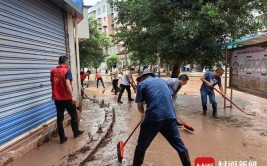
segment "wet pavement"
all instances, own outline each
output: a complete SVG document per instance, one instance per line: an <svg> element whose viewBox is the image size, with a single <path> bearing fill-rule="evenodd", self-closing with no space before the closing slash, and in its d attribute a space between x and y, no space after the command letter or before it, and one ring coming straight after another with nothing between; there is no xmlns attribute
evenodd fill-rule
<svg viewBox="0 0 267 166"><path fill-rule="evenodd" d="M199 89L201 84L200 77L201 73L189 73L190 81L179 92L175 108L178 116L195 129L195 131L191 132L183 128L179 128L180 135L189 150L190 158L193 166L195 158L206 156L213 157L216 162L216 166L219 162L228 163L240 162L244 161L251 162L256 161L258 166L267 166L266 152L267 148L267 104L266 99L236 91L233 92L233 101L247 112L255 111L258 115L255 117L246 115L235 108L223 108L224 103L222 97L217 94L216 98L218 105L218 113L219 119L212 118L212 108L210 104L208 106L208 112L206 116L202 116L202 109ZM124 165L131 165L138 135L139 127L125 146L123 164L119 164L117 160L117 152L116 145L120 140L125 141L140 119L140 115L134 102L128 103L127 96L127 92L124 93L122 98L123 104L116 104L117 97L110 92L111 88L107 88L106 93L102 93L103 89L101 86L97 88L91 80L90 85L86 90L86 94L90 97L94 96L99 100L103 99L110 102L110 106L114 107L115 113L115 122L112 131L102 143L95 154L89 158L85 165L89 166ZM77 139L73 139L69 126L66 129L69 139L66 144L60 145L57 137L52 139L52 141L44 145L15 161L12 165L28 166L35 165L60 165L66 156L72 153L78 148L88 144L89 139L87 133ZM145 157L144 166L172 166L181 165L178 154L167 142L162 135L158 134L148 149ZM95 133L98 129L104 115L104 111L100 111L99 106L87 100L83 100L84 108L81 125L86 132ZM109 77L103 75L106 88L110 84ZM135 94L132 90L132 95L134 98ZM230 89L226 95L229 96ZM228 101L226 105L230 105Z"/></svg>

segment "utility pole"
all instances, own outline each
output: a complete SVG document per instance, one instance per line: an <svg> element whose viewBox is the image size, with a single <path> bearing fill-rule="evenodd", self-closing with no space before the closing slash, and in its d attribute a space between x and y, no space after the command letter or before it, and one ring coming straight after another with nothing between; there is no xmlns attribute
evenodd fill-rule
<svg viewBox="0 0 267 166"><path fill-rule="evenodd" d="M157 61L158 65L157 63L158 69L158 76L160 79L160 57L158 52L157 55Z"/></svg>

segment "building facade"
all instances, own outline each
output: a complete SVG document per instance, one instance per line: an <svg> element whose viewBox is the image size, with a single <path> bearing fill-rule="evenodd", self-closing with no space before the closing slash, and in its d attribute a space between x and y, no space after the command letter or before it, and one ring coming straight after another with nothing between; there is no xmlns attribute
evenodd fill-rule
<svg viewBox="0 0 267 166"><path fill-rule="evenodd" d="M116 19L117 15L117 11L114 10L113 5L108 2L108 0L102 0L95 5L89 8L88 11L89 16L93 17L97 19L98 19L101 24L98 29L105 33L112 38L115 32L114 29L115 28L118 26L114 20ZM128 64L127 55L128 53L126 52L124 46L123 48L123 43L118 43L120 44L112 44L114 45L108 48L104 48L104 54L110 55L114 55L114 54L118 55L121 60L121 62L120 66L123 67Z"/></svg>

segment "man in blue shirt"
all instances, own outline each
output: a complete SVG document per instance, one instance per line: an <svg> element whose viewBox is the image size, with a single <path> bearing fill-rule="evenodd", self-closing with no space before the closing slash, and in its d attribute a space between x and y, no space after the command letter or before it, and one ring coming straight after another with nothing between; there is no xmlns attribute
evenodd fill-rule
<svg viewBox="0 0 267 166"><path fill-rule="evenodd" d="M210 102L212 104L213 112L213 116L214 118L218 118L217 115L217 104L215 100L215 94L213 88L216 85L218 85L221 92L223 95L223 88L221 84L221 78L219 78L223 75L224 71L222 68L218 68L213 72L209 71L204 74L205 75L201 77L201 81L203 81L200 91L201 92L201 96L203 111L203 115L206 115L207 109L207 96L209 96Z"/></svg>
<svg viewBox="0 0 267 166"><path fill-rule="evenodd" d="M167 84L165 80L158 78L153 78L156 76L148 70L146 70L137 78L137 82L141 82L140 83L137 88L136 101L139 111L143 120L141 124L140 131L137 144L135 151L133 163L134 166L141 166L143 162L146 150L149 146L155 137L159 132L165 137L172 146L178 153L182 162L183 166L191 166L188 151L180 137L179 132L176 125L176 115L172 103L171 96L173 93ZM146 113L144 110L144 102L147 104Z"/></svg>

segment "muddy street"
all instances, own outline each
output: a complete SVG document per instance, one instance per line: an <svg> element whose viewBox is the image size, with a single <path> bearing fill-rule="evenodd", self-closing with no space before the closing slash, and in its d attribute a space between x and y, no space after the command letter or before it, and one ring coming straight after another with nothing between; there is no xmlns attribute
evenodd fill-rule
<svg viewBox="0 0 267 166"><path fill-rule="evenodd" d="M183 127L179 128L180 135L188 149L192 165L197 157L214 157L217 166L220 163L257 162L257 166L267 166L267 161L266 157L267 143L267 103L265 99L250 95L240 92L234 91L233 96L234 102L246 111L255 111L257 115L256 117L246 115L235 108L223 108L224 101L220 95L216 94L216 98L218 105L218 113L219 119L212 118L212 107L208 103L208 111L206 116L202 116L202 110L199 90L201 84L200 75L190 74L189 72L190 80L179 92L175 108L178 116L195 129L195 132L188 131ZM93 156L89 158L85 165L90 166L94 166L121 165L126 166L132 164L133 156L139 132L139 127L125 146L122 164L119 164L117 160L117 144L120 140L125 141L140 120L140 115L134 102L128 103L127 94L125 91L122 98L123 104L117 104L117 97L111 91L110 87L103 93L103 87L96 88L95 83L91 82L89 88L86 88L86 94L91 97L94 96L99 99L107 99L115 111L115 122L111 133L102 143L100 147ZM55 138L49 143L44 145L37 150L17 160L13 165L39 165L60 165L60 161L65 154L61 154L63 150L67 151L78 144L86 143L82 137L77 140L69 139L65 145L58 145L57 138ZM179 157L175 150L169 144L161 134L158 134L148 149L145 156L144 166L172 166L181 165ZM84 129L96 130L97 128L98 107L86 108L87 107L92 107L85 98L83 102L85 109L96 109L95 114L87 114L83 112L83 119L81 123ZM104 75L104 80L108 87L110 78ZM96 120L89 122L86 117ZM132 96L134 99L135 95L132 89ZM230 106L229 101L226 106ZM228 90L228 97L230 91Z"/></svg>
<svg viewBox="0 0 267 166"><path fill-rule="evenodd" d="M176 108L177 115L193 127L196 130L192 133L184 128L179 129L181 136L189 150L191 162L194 163L195 158L206 156L213 157L217 163L243 162L252 162L256 161L258 165L263 166L267 164L265 152L267 147L267 105L266 100L258 97L235 91L233 95L235 103L241 107L246 111L256 111L257 117L247 116L235 108L223 108L223 98L217 94L216 97L219 109L218 110L219 119L212 118L212 110L211 105L208 105L208 114L205 116L202 115L202 110L199 89L201 84L200 77L192 75L187 85L182 88L179 92ZM86 165L118 165L117 159L116 144L121 140L125 141L140 119L140 114L139 114L135 103L125 103L127 99L126 93L122 100L124 103L120 105L116 104L116 96L111 94L110 90L104 93L105 98L108 96L109 100L114 102L114 106L116 109L116 121L112 134L103 147L99 149L95 156ZM178 155L175 150L171 147L161 134L159 133L148 149L145 158L144 165L171 165L181 165ZM125 148L125 154L122 165L130 165L132 161L137 139L139 132L139 128L126 145ZM99 94L99 90L88 89L88 93ZM226 106L230 106L229 101ZM228 89L228 94L231 92Z"/></svg>

